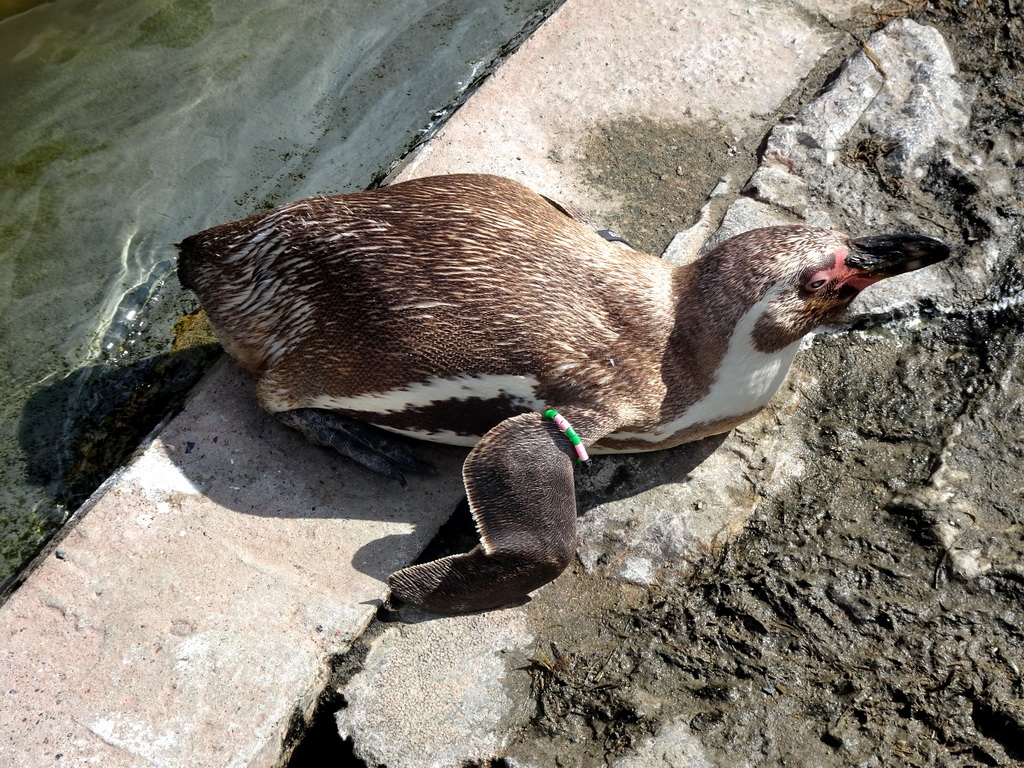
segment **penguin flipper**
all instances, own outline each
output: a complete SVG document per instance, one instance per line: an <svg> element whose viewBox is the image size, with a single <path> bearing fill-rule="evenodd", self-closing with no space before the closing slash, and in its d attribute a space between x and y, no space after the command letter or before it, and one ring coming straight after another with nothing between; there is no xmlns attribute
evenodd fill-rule
<svg viewBox="0 0 1024 768"><path fill-rule="evenodd" d="M311 442L332 448L368 469L398 481L405 487L406 481L401 470L429 474L435 470L432 464L413 455L390 434L371 425L328 410L313 408L301 408L274 413L282 423L303 433Z"/></svg>
<svg viewBox="0 0 1024 768"><path fill-rule="evenodd" d="M468 498L481 541L472 551L405 568L388 577L393 596L436 613L459 613L486 610L522 600L532 591L554 579L569 565L576 549L576 509L573 472L575 456L570 442L550 420L545 420L537 413L527 413L505 420L486 434L470 453L462 470ZM585 423L579 424L589 438Z"/></svg>

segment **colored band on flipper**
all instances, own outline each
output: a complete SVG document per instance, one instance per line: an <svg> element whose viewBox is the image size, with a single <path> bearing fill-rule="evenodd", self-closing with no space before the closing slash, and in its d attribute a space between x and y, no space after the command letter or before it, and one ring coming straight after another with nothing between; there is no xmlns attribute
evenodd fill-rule
<svg viewBox="0 0 1024 768"><path fill-rule="evenodd" d="M563 432L570 441L574 448L578 456L577 463L590 465L591 460L581 439L566 419L553 409L548 409L543 414L545 418L552 419L559 430Z"/></svg>

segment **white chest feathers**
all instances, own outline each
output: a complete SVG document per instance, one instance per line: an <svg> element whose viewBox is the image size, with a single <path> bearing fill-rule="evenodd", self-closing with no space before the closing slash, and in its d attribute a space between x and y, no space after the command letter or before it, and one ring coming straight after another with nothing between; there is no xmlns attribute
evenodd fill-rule
<svg viewBox="0 0 1024 768"><path fill-rule="evenodd" d="M771 353L760 352L755 346L753 336L757 322L778 294L777 289L770 291L741 317L729 339L727 350L714 374L714 379L707 393L678 416L645 433L621 432L608 436L613 439L641 440L651 443L654 450L659 443L667 442L675 435L696 425L715 423L749 414L762 408L772 399L784 380L800 344L799 340L784 348Z"/></svg>

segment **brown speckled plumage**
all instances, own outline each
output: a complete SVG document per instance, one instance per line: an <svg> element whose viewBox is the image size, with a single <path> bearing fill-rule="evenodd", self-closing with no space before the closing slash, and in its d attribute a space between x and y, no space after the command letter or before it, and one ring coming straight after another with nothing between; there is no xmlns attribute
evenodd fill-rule
<svg viewBox="0 0 1024 768"><path fill-rule="evenodd" d="M593 452L651 450L725 431L762 408L780 383L801 337L821 323L835 319L871 277L852 265L855 242L838 232L798 226L769 228L739 235L688 266L680 267L604 240L564 208L512 181L492 176L455 175L422 179L356 195L314 198L201 232L180 243L179 279L198 294L224 346L256 377L260 404L273 413L321 409L427 439L468 444L488 435L471 454L463 474L483 542L476 552L403 570L391 578L396 594L436 610L471 610L505 603L545 582L563 568L575 537L569 443L537 412L551 406L569 418ZM919 238L919 250L939 260L938 248Z"/></svg>
<svg viewBox="0 0 1024 768"><path fill-rule="evenodd" d="M612 381L638 393L659 365L657 342L646 350L630 342L648 335L663 339L671 331L670 264L610 244L519 184L491 177L449 176L351 196L316 198L201 233L183 241L180 273L183 283L197 292L226 347L259 381L260 401L272 411L303 407L326 393L339 397L392 390L415 381L453 377L469 372L496 375L531 375L543 382L538 397L547 402L598 402ZM614 285L630 285L630 292L616 291Z"/></svg>

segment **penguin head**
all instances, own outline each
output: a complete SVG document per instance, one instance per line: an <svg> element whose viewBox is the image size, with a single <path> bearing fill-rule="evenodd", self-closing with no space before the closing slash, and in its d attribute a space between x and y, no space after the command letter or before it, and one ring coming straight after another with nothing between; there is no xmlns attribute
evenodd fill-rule
<svg viewBox="0 0 1024 768"><path fill-rule="evenodd" d="M729 239L705 257L712 268L723 276L727 292L735 291L747 306L758 306L761 311L751 337L757 350L768 353L787 347L817 327L838 320L861 290L880 280L937 263L949 257L950 248L937 239L917 234L904 234L851 238L839 231L805 226L780 226L751 230Z"/></svg>

